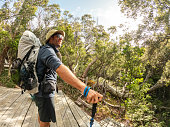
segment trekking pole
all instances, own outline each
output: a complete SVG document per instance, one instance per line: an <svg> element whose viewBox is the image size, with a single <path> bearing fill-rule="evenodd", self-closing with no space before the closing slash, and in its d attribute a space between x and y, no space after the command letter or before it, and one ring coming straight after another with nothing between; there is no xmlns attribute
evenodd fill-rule
<svg viewBox="0 0 170 127"><path fill-rule="evenodd" d="M92 127L93 123L94 123L94 119L96 111L97 103L94 103L92 109L92 118L90 120L90 127Z"/></svg>
<svg viewBox="0 0 170 127"><path fill-rule="evenodd" d="M90 127L92 127L94 121L94 117L96 112L97 103L94 103L92 109L92 118L90 120ZM87 97L88 93L91 88L91 87L86 86L84 90L84 94L83 92L84 97Z"/></svg>

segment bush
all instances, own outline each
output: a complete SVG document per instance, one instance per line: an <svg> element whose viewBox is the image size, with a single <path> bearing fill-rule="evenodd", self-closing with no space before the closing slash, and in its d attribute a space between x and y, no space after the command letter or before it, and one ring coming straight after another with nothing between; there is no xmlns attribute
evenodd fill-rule
<svg viewBox="0 0 170 127"><path fill-rule="evenodd" d="M0 76L0 83L4 86L12 88L16 87L15 86L15 85L12 81L11 79L8 75L8 70L5 70L5 72L4 70Z"/></svg>

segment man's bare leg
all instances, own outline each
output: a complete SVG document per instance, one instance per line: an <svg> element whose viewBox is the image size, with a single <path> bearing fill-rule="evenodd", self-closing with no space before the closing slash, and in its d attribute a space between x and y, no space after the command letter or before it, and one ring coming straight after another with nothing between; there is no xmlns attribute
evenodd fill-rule
<svg viewBox="0 0 170 127"><path fill-rule="evenodd" d="M40 125L40 127L50 127L50 122L44 122L40 121L40 118L38 113L38 121Z"/></svg>

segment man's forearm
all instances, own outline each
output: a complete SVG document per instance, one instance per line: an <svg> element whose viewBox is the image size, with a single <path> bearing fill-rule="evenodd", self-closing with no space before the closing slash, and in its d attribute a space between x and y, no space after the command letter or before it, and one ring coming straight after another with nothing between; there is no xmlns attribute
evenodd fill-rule
<svg viewBox="0 0 170 127"><path fill-rule="evenodd" d="M57 74L67 83L71 85L81 91L82 94L85 88L87 86L81 81L71 72L69 68L62 64L62 65L59 66L56 70Z"/></svg>

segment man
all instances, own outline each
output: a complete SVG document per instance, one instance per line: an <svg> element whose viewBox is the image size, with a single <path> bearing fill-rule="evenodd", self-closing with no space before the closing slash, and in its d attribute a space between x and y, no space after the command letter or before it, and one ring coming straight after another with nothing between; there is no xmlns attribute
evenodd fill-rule
<svg viewBox="0 0 170 127"><path fill-rule="evenodd" d="M41 48L38 55L37 64L36 68L38 79L40 83L39 90L39 92L35 94L35 102L38 107L38 118L40 125L40 127L48 127L50 126L50 122L56 122L55 110L54 103L54 98L56 87L57 74L66 82L81 91L82 94L86 92L87 97L86 98L88 103L96 103L102 100L102 95L95 91L90 89L88 92L86 85L75 76L60 60L55 53L59 52L58 50L61 46L65 35L64 31L56 30L53 29L48 32L46 36L46 45Z"/></svg>

